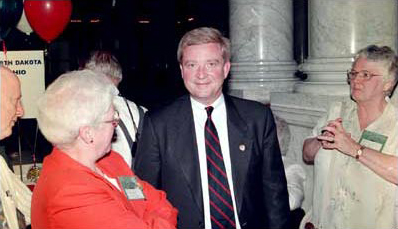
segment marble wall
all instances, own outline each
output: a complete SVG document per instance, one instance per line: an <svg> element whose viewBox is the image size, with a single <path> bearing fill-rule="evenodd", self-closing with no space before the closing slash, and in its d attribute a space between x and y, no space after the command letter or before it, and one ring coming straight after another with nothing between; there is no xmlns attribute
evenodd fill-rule
<svg viewBox="0 0 398 229"><path fill-rule="evenodd" d="M335 0L331 1L319 0L308 0L309 20L309 56L305 63L300 66L300 69L308 75L307 81L295 85L295 92L328 95L348 95L349 93L346 81L346 71L350 68L353 54L360 49L370 44L388 45L396 49L397 41L397 19L396 17L398 8L396 0Z"/></svg>
<svg viewBox="0 0 398 229"><path fill-rule="evenodd" d="M231 94L268 103L269 97L271 91L292 91L296 80L294 74L297 68L293 58L293 21L292 0L230 0L230 32L232 55L232 59L231 76L229 82L229 87Z"/></svg>
<svg viewBox="0 0 398 229"><path fill-rule="evenodd" d="M232 0L230 3L230 31L232 44L232 62L247 62L270 61L292 61L292 56L293 25L292 16L292 5L291 1L282 0L256 0L252 1L238 0Z"/></svg>
<svg viewBox="0 0 398 229"><path fill-rule="evenodd" d="M331 1L319 0L309 0L309 19L310 23L309 30L310 39L309 54L311 58L319 58L332 57L336 58L349 57L358 50L372 43L380 45L396 45L397 29L396 19L397 7L397 2L393 0L335 0Z"/></svg>

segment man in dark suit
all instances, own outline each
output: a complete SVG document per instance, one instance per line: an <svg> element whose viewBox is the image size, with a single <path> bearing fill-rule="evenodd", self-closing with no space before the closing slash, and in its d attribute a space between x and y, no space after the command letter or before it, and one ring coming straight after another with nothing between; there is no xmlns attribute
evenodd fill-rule
<svg viewBox="0 0 398 229"><path fill-rule="evenodd" d="M287 185L279 148L274 120L271 110L262 104L222 94L222 86L230 70L230 43L217 29L202 27L188 32L180 41L177 54L184 83L190 95L183 96L164 108L147 113L144 122L144 128L138 147L135 166L136 174L156 187L167 192L168 199L179 211L178 228L289 228L289 211Z"/></svg>

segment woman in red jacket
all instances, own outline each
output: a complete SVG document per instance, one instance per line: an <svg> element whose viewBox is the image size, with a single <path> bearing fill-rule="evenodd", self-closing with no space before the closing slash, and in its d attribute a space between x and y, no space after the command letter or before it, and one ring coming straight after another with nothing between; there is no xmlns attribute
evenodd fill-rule
<svg viewBox="0 0 398 229"><path fill-rule="evenodd" d="M41 174L32 198L32 225L33 229L70 228L98 229L121 228L175 228L177 211L166 199L165 193L154 188L134 175L120 155L110 150L112 137L119 120L118 113L112 105L113 96L117 95L117 90L104 76L96 74L89 70L69 72L61 76L50 85L39 101L39 108L38 123L43 134L54 146L53 152L45 158Z"/></svg>

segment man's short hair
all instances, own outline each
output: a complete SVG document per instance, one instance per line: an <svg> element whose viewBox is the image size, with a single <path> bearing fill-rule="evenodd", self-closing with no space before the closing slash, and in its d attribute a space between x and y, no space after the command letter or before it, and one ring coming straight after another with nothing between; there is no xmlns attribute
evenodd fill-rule
<svg viewBox="0 0 398 229"><path fill-rule="evenodd" d="M179 43L177 53L177 58L180 64L183 58L183 52L186 47L194 45L199 45L203 44L214 43L219 44L222 52L223 58L225 62L230 60L230 43L229 39L223 36L219 30L213 28L207 27L202 27L195 29L188 32L183 36Z"/></svg>

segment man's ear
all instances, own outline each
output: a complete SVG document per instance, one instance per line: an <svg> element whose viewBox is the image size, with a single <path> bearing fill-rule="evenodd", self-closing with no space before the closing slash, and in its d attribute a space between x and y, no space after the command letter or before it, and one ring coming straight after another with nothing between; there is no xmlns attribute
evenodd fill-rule
<svg viewBox="0 0 398 229"><path fill-rule="evenodd" d="M90 144L93 143L93 139L92 128L88 126L84 126L79 128L79 136L86 144Z"/></svg>
<svg viewBox="0 0 398 229"><path fill-rule="evenodd" d="M223 68L224 74L224 79L227 78L227 77L229 73L231 64L230 61L226 61L224 64Z"/></svg>
<svg viewBox="0 0 398 229"><path fill-rule="evenodd" d="M179 64L181 65L179 65L182 78L184 78L183 73L183 67L181 63Z"/></svg>

